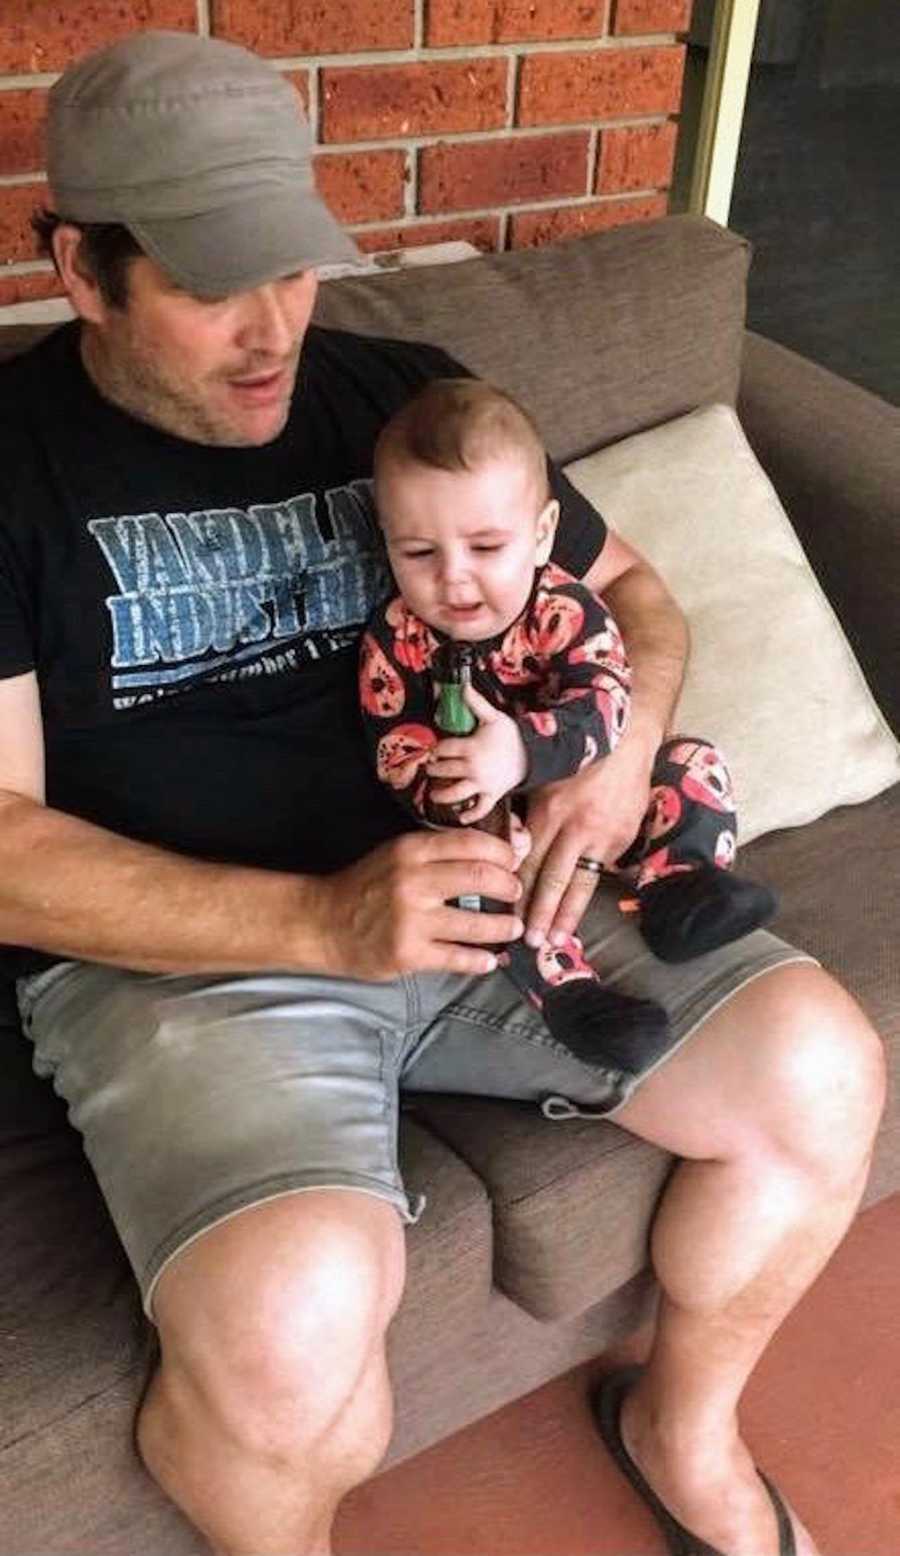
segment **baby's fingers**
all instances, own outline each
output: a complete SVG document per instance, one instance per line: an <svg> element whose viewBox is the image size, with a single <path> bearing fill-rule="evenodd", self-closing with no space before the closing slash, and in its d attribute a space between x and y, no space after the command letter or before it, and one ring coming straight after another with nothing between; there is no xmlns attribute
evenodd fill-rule
<svg viewBox="0 0 900 1556"><path fill-rule="evenodd" d="M480 795L477 785L471 779L462 779L458 781L446 783L442 780L439 786L435 786L432 790L433 797L442 804L450 804L454 805ZM465 814L469 815L468 809Z"/></svg>
<svg viewBox="0 0 900 1556"><path fill-rule="evenodd" d="M429 757L429 761L443 761L449 759L465 758L469 753L468 747L470 737L463 739L450 738L439 741L432 750Z"/></svg>
<svg viewBox="0 0 900 1556"><path fill-rule="evenodd" d="M475 714L481 724L487 724L495 722L499 715L499 710L482 695L473 685L469 684L465 690L465 699L468 705Z"/></svg>
<svg viewBox="0 0 900 1556"><path fill-rule="evenodd" d="M433 756L427 761L427 771L430 776L440 781L459 779L469 776L471 766L462 758L437 758Z"/></svg>
<svg viewBox="0 0 900 1556"><path fill-rule="evenodd" d="M465 811L460 817L460 821L465 825L469 825L478 821L489 814L496 802L496 796L491 795L479 794L475 803L467 807Z"/></svg>

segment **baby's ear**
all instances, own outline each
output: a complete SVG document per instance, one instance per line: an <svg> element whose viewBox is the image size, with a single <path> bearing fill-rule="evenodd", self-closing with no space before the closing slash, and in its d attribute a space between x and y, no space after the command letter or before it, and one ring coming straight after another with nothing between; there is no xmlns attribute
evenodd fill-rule
<svg viewBox="0 0 900 1556"><path fill-rule="evenodd" d="M560 505L556 499L550 499L538 516L536 530L536 565L542 567L548 562L551 554L560 512Z"/></svg>

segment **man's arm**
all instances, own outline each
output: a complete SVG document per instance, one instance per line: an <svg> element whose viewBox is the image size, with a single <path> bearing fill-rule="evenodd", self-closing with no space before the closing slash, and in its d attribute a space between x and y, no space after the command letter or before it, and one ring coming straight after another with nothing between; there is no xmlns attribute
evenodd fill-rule
<svg viewBox="0 0 900 1556"><path fill-rule="evenodd" d="M632 703L629 727L615 751L595 765L532 796L527 813L533 848L520 873L530 898L527 920L527 939L536 945L552 932L573 933L589 901L596 881L588 872L575 870L580 855L612 865L633 841L648 803L651 770L657 750L669 726L681 687L688 648L687 622L658 574L635 549L611 530L599 555L582 580L591 591L602 595L619 624L632 669Z"/></svg>
<svg viewBox="0 0 900 1556"><path fill-rule="evenodd" d="M474 890L512 903L520 892L510 848L499 840L474 832L416 834L382 846L354 865L329 877L309 877L197 860L127 839L43 804L43 750L38 693L33 673L0 681L0 942L146 971L205 972L283 969L381 979L409 970L444 969L478 973L491 970L497 960L484 943L519 934L522 926L511 916L485 924L485 916L445 906L450 899Z"/></svg>
<svg viewBox="0 0 900 1556"><path fill-rule="evenodd" d="M618 623L632 670L632 701L631 718L626 738L649 749L648 777L655 753L668 731L682 685L689 646L688 625L680 609L656 570L632 547L613 531L609 531L604 548L581 582L594 593L604 597Z"/></svg>

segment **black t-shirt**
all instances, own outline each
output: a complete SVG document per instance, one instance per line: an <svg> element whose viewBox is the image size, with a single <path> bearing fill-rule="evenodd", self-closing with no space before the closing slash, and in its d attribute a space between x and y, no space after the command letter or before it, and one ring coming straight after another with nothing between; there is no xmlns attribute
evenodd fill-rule
<svg viewBox="0 0 900 1556"><path fill-rule="evenodd" d="M200 857L315 873L339 868L409 826L407 818L370 772L357 705L357 650L360 627L390 582L370 494L375 436L388 416L430 377L465 371L433 347L310 328L290 417L280 437L262 448L212 448L185 441L136 420L99 397L80 363L77 326L71 324L0 369L0 679L37 669L45 732L48 804L130 836ZM571 572L583 575L604 544L604 522L557 471L553 474L563 511L553 556Z"/></svg>

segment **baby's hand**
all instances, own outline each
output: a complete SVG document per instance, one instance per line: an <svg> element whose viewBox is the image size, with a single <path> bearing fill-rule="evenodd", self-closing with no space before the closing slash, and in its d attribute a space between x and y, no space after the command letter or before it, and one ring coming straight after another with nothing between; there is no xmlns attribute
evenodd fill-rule
<svg viewBox="0 0 900 1556"><path fill-rule="evenodd" d="M466 691L466 700L478 719L479 727L471 736L450 738L439 742L432 753L427 766L428 777L440 788L433 795L443 804L464 805L459 820L470 825L486 816L500 798L518 786L526 776L527 762L525 747L515 721L490 703L471 686Z"/></svg>

